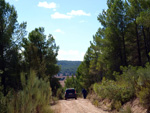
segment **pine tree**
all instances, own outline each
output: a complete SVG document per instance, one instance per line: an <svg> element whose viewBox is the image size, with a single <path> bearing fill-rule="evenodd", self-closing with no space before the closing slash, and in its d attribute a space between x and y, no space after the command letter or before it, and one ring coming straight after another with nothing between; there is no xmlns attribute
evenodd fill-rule
<svg viewBox="0 0 150 113"><path fill-rule="evenodd" d="M20 60L21 62L21 55L18 51L21 49L20 46L21 40L25 34L26 23L19 24L17 21L17 13L14 7L15 6L12 6L8 3L5 2L5 0L1 0L0 3L0 70L1 86L3 86L3 94L6 95L10 89L11 88L15 88L13 89L18 90L19 88L20 76L19 76L21 69L20 70L21 65Z"/></svg>

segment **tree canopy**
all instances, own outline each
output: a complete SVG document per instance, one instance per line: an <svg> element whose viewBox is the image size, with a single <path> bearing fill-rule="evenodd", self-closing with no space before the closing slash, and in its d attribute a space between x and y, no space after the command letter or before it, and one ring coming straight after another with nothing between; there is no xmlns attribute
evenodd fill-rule
<svg viewBox="0 0 150 113"><path fill-rule="evenodd" d="M128 65L137 66L143 66L148 62L150 62L150 55L149 57L150 49L150 29L149 20L150 6L150 2L146 0L107 0L107 3L108 9L102 11L104 12L100 13L97 19L101 23L102 27L101 26L93 37L93 41L90 42L90 46L87 51L85 55L84 60L79 67L77 72L77 76L78 80L82 83L84 87L88 88L92 84L96 82L100 82L102 79L104 77L115 80L115 76L113 74L114 72L118 72L122 73L121 69L120 71L120 66L130 66Z"/></svg>

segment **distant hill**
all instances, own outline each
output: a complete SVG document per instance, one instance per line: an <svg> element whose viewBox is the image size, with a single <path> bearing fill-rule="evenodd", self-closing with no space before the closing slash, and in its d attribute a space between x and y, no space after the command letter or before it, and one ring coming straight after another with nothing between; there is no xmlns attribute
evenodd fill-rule
<svg viewBox="0 0 150 113"><path fill-rule="evenodd" d="M81 63L81 61L69 61L61 60L56 63L61 67L61 71L58 73L58 76L65 76L69 75L69 76L77 74L76 73L77 69Z"/></svg>

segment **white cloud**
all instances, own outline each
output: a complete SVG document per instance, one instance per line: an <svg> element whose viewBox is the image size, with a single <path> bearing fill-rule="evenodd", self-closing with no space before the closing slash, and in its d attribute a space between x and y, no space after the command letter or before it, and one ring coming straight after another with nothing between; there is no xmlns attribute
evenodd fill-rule
<svg viewBox="0 0 150 113"><path fill-rule="evenodd" d="M56 7L56 3L52 2L51 3L43 2L39 2L38 6L41 7L52 9L55 9Z"/></svg>
<svg viewBox="0 0 150 113"><path fill-rule="evenodd" d="M62 14L58 13L60 12L56 12L50 16L52 17L50 18L57 19L71 19L72 17L73 16Z"/></svg>
<svg viewBox="0 0 150 113"><path fill-rule="evenodd" d="M90 13L86 13L82 10L76 10L78 11L73 10L69 13L67 13L68 15L77 16L91 16L91 14Z"/></svg>
<svg viewBox="0 0 150 113"><path fill-rule="evenodd" d="M50 16L52 17L50 18L57 19L70 19L74 17L75 16L91 16L91 14L90 13L86 13L82 10L76 10L78 11L72 10L71 12L66 14L62 14L58 12L56 12Z"/></svg>
<svg viewBox="0 0 150 113"><path fill-rule="evenodd" d="M64 33L61 29L56 29L54 32L65 34Z"/></svg>
<svg viewBox="0 0 150 113"><path fill-rule="evenodd" d="M58 60L65 60L78 61L83 61L84 55L85 53L77 51L78 50L70 50L66 51L62 50L59 50L58 55Z"/></svg>

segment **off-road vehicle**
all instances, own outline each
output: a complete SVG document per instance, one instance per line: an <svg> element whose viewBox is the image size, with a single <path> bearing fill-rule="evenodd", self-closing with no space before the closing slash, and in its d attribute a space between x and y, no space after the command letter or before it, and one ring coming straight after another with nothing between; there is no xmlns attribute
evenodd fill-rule
<svg viewBox="0 0 150 113"><path fill-rule="evenodd" d="M77 99L77 95L75 89L73 88L67 88L65 92L65 100L67 100L69 98L73 98Z"/></svg>

